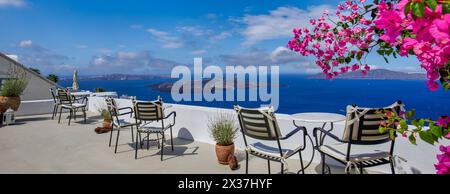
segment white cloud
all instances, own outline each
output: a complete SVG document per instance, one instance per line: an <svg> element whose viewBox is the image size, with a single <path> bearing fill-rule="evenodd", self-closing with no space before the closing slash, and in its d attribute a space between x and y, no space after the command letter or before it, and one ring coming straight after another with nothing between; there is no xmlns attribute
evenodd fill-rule
<svg viewBox="0 0 450 194"><path fill-rule="evenodd" d="M278 47L271 52L265 52L261 50L257 49L253 49L249 52L231 55L222 55L218 57L227 65L241 65L245 66L250 65L271 65L296 64L300 64L304 67L304 64L309 64L306 58L299 55L283 47Z"/></svg>
<svg viewBox="0 0 450 194"><path fill-rule="evenodd" d="M280 47L282 46L278 47L274 50L272 52L270 55L271 60L275 63L281 63L281 64L294 62L303 61L305 60L305 58L299 54L294 52L290 50L285 47Z"/></svg>
<svg viewBox="0 0 450 194"><path fill-rule="evenodd" d="M161 31L154 29L148 29L147 32L148 32L158 39L159 41L163 43L162 47L165 48L173 49L182 47L184 45L183 43L178 37L170 35L169 33Z"/></svg>
<svg viewBox="0 0 450 194"><path fill-rule="evenodd" d="M172 61L153 57L149 51L137 51L135 52L118 52L107 54L103 54L99 56L92 57L90 64L92 65L93 71L99 71L107 69L109 73L124 73L124 69L126 69L127 73L145 73L158 71L169 72L171 68L179 64L179 63Z"/></svg>
<svg viewBox="0 0 450 194"><path fill-rule="evenodd" d="M51 73L60 73L65 70L72 69L73 71L74 65L69 65L66 63L70 61L70 57L60 54L54 51L35 43L31 40L24 40L18 43L18 45L21 48L19 56L20 62L28 66L34 67L39 69L43 71L42 74Z"/></svg>
<svg viewBox="0 0 450 194"><path fill-rule="evenodd" d="M30 40L24 40L20 42L19 45L21 48L30 48L32 46L33 42Z"/></svg>
<svg viewBox="0 0 450 194"><path fill-rule="evenodd" d="M323 10L327 9L331 12L335 9L329 5L321 5L319 6L313 6L309 7L305 10L294 7L280 7L274 10L270 11L268 15L247 15L242 18L237 20L238 22L243 23L246 27L241 32L245 39L242 45L249 46L261 41L275 39L292 37L292 29L299 27L309 27L310 25L309 20L313 18L315 19L321 16L323 12ZM237 18L232 19L236 21Z"/></svg>
<svg viewBox="0 0 450 194"><path fill-rule="evenodd" d="M0 7L9 7L7 6L16 7L22 7L26 6L26 2L23 0L0 0Z"/></svg>
<svg viewBox="0 0 450 194"><path fill-rule="evenodd" d="M214 42L228 38L232 36L232 34L228 32L222 32L218 34L216 34L210 37L210 39L213 43Z"/></svg>

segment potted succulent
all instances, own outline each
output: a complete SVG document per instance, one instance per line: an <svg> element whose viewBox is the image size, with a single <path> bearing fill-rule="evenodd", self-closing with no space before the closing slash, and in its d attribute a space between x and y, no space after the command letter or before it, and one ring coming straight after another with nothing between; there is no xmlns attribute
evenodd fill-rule
<svg viewBox="0 0 450 194"><path fill-rule="evenodd" d="M238 128L236 124L235 119L232 114L224 113L220 113L210 120L208 126L211 135L216 142L215 150L217 158L219 163L224 165L228 165L228 158L230 155L234 155L235 146L234 145L234 141L237 136Z"/></svg>
<svg viewBox="0 0 450 194"><path fill-rule="evenodd" d="M2 113L8 109L10 108L14 110L15 111L17 111L20 105L21 101L20 96L22 95L26 88L28 84L28 80L26 78L26 72L17 68L11 68L9 74L9 79L3 81L1 90L0 95L0 112Z"/></svg>
<svg viewBox="0 0 450 194"><path fill-rule="evenodd" d="M111 112L105 109L102 109L100 112L103 119L104 119L102 125L103 123L103 128L106 129L111 129L112 127L112 117L110 113Z"/></svg>

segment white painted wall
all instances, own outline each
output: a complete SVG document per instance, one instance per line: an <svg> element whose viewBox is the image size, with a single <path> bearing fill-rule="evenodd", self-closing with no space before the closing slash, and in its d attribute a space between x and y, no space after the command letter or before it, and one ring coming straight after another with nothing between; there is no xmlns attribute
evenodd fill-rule
<svg viewBox="0 0 450 194"><path fill-rule="evenodd" d="M201 142L211 144L215 144L208 131L207 124L210 117L222 112L227 112L236 115L234 111L230 109L224 109L205 107L171 104L172 106L165 111L177 111L176 124L174 128L174 135L181 138L192 139ZM398 138L395 149L395 153L399 156L407 160L407 162L397 160L397 173L435 173L433 164L436 163L436 156L439 152L438 146L432 146L422 141L418 140L418 146L411 145L405 138ZM286 134L295 128L289 115L283 114L276 114L282 133ZM106 107L104 98L96 97L89 98L89 110L93 112ZM300 135L294 136L290 140L282 142L282 146L286 148L295 148L304 143ZM313 150L310 143L307 141L307 148L303 153L303 160L309 160ZM382 172L390 173L390 168L388 164L383 166L373 167L371 170ZM131 107L131 101L124 99L117 99L118 107ZM344 122L336 123L334 133L340 137L342 134ZM297 124L307 127L309 133L312 137L312 131L314 127L319 127L320 124L302 123ZM243 149L244 143L240 132L235 144L238 149ZM388 150L389 144L369 148ZM356 150L367 150L368 146L352 146ZM316 154L313 162L320 163L320 157ZM329 139L324 143L334 143ZM338 164L335 162L331 161L327 161L327 163ZM445 140L443 144L449 144L449 141Z"/></svg>

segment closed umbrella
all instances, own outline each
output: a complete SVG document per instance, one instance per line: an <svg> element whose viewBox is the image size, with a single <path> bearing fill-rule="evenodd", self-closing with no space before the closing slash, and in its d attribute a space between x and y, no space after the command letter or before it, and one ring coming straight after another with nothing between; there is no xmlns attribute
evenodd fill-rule
<svg viewBox="0 0 450 194"><path fill-rule="evenodd" d="M79 89L78 78L78 74L77 70L74 70L73 79L73 83L72 88L74 91L78 91Z"/></svg>

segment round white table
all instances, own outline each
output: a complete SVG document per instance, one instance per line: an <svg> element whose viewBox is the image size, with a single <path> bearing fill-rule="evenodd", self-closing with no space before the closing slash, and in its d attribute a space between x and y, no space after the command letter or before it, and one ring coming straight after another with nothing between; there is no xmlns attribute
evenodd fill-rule
<svg viewBox="0 0 450 194"><path fill-rule="evenodd" d="M332 131L334 127L334 123L339 122L345 121L346 120L346 116L340 114L332 113L308 112L310 113L299 113L291 115L293 122L296 127L300 127L300 126L296 124L296 121L300 122L315 123L319 123L323 124L321 129L325 129L325 126L329 123L331 128L327 130L328 132ZM309 134L307 134L308 138L309 138L314 150L313 150L312 154L311 159L307 165L302 169L297 173L299 173L309 167L312 162L314 158L315 148L321 145L322 145L326 135L321 133L319 136L320 137L318 142L316 141L318 145L314 145L314 142ZM329 167L327 166L326 166L328 170L329 172Z"/></svg>
<svg viewBox="0 0 450 194"><path fill-rule="evenodd" d="M312 112L310 113L301 113L293 114L292 116L295 121L298 121L312 123L333 123L338 122L345 121L346 117L344 115L333 113L318 113L320 112L314 113L316 112Z"/></svg>

